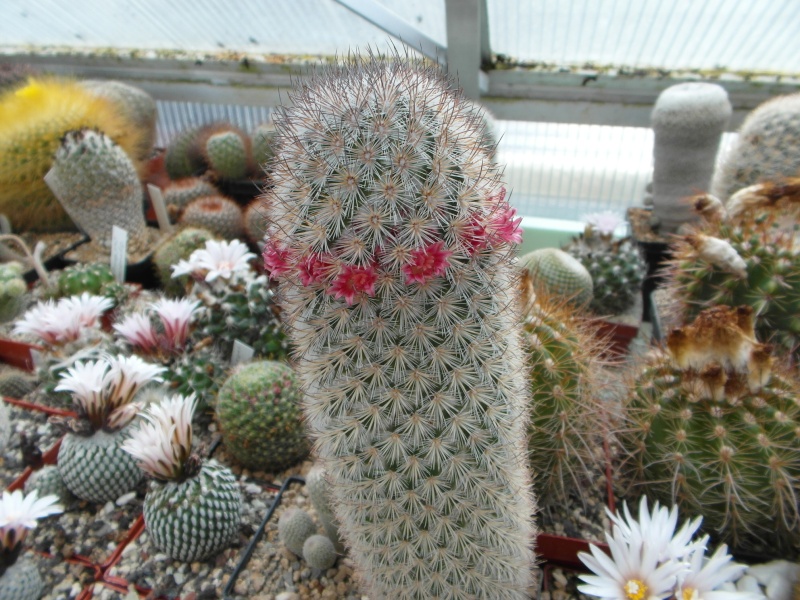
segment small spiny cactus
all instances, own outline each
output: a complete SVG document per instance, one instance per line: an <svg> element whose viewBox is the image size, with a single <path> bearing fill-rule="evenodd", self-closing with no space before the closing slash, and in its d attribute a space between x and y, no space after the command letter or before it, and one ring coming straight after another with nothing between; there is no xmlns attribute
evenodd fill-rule
<svg viewBox="0 0 800 600"><path fill-rule="evenodd" d="M234 180L246 177L248 173L252 171L252 160L250 139L245 133L235 128L230 128L220 131L211 131L206 135L201 135L204 145L203 152L210 169L220 179Z"/></svg>
<svg viewBox="0 0 800 600"><path fill-rule="evenodd" d="M243 214L241 208L235 201L220 195L214 195L197 198L191 201L185 208L179 219L180 224L185 227L203 228L224 239L229 240L241 237L244 232Z"/></svg>
<svg viewBox="0 0 800 600"><path fill-rule="evenodd" d="M23 276L24 268L22 264L15 261L0 264L0 323L7 322L15 318L24 307L28 288Z"/></svg>
<svg viewBox="0 0 800 600"><path fill-rule="evenodd" d="M307 538L303 544L302 553L302 557L311 567L322 570L326 570L332 567L335 563L338 557L337 551L331 539L324 535L318 534L314 534Z"/></svg>
<svg viewBox="0 0 800 600"><path fill-rule="evenodd" d="M520 266L526 270L532 278L533 287L536 291L550 297L560 297L578 307L586 307L592 300L594 293L592 276L580 261L566 252L556 248L544 248L527 253L519 259Z"/></svg>
<svg viewBox="0 0 800 600"><path fill-rule="evenodd" d="M299 508L293 507L286 510L281 516L278 523L279 538L289 550L298 556L303 556L303 547L307 539L316 534L317 528L311 516L305 511Z"/></svg>

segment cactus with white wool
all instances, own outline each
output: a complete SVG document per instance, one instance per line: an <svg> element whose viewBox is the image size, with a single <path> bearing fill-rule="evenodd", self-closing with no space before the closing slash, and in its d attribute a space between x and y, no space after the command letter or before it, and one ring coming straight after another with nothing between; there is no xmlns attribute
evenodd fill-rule
<svg viewBox="0 0 800 600"><path fill-rule="evenodd" d="M329 70L294 90L292 106L275 117L279 150L271 170L274 185L265 202L269 228L264 255L266 269L279 283L279 294L292 339L297 370L305 387L304 417L330 481L341 532L371 597L525 599L531 579L534 504L526 461L527 393L520 339L515 332L518 318L513 263L514 246L521 241L518 217L506 201L500 175L483 145L484 122L437 71L398 59L380 59L369 56Z"/></svg>

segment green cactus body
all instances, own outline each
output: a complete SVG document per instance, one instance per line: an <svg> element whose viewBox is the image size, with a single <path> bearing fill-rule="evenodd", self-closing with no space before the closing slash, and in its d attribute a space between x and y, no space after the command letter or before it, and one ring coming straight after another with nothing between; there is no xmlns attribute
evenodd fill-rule
<svg viewBox="0 0 800 600"><path fill-rule="evenodd" d="M208 229L193 227L186 227L179 230L164 240L156 250L153 256L153 261L157 274L166 294L170 296L185 296L186 286L190 276L186 275L173 279L171 267L180 261L188 259L195 250L205 247L206 242L216 238Z"/></svg>
<svg viewBox="0 0 800 600"><path fill-rule="evenodd" d="M315 464L305 477L306 481L306 488L317 515L318 519L322 525L328 537L333 542L334 546L338 552L343 553L344 548L340 540L339 529L335 519L332 504L333 498L329 483L326 477L324 468L319 464Z"/></svg>
<svg viewBox="0 0 800 600"><path fill-rule="evenodd" d="M760 105L747 116L739 131L739 137L723 157L715 174L711 189L712 193L725 202L738 190L760 182L777 182L786 177L800 177L800 154L796 151L800 143L800 93L775 97Z"/></svg>
<svg viewBox="0 0 800 600"><path fill-rule="evenodd" d="M271 119L257 126L251 135L253 152L253 157L258 165L266 165L273 159L275 152L274 148L276 132L274 124Z"/></svg>
<svg viewBox="0 0 800 600"><path fill-rule="evenodd" d="M144 518L146 528L155 546L176 560L187 562L203 561L215 555L228 546L238 531L241 518L241 496L236 478L230 470L212 460L203 463L198 473L182 481L152 481L144 502Z"/></svg>
<svg viewBox="0 0 800 600"><path fill-rule="evenodd" d="M198 198L190 202L185 208L179 219L181 225L187 227L203 228L224 239L229 240L241 237L244 232L243 214L239 205L231 199L217 195Z"/></svg>
<svg viewBox="0 0 800 600"><path fill-rule="evenodd" d="M301 420L299 383L292 369L283 363L271 361L257 361L238 366L221 387L217 396L216 410L226 447L238 462L253 470L277 472L296 464L308 455L309 447Z"/></svg>
<svg viewBox="0 0 800 600"><path fill-rule="evenodd" d="M245 233L249 241L253 244L263 244L264 240L264 215L265 209L261 198L257 198L248 204L244 211L244 225Z"/></svg>
<svg viewBox="0 0 800 600"><path fill-rule="evenodd" d="M317 532L317 527L309 514L305 511L301 509L292 507L286 510L281 516L278 523L279 538L289 550L298 556L303 556L303 547L306 540Z"/></svg>
<svg viewBox="0 0 800 600"><path fill-rule="evenodd" d="M73 433L67 433L62 442L58 456L58 469L67 488L80 499L98 503L112 501L135 488L143 476L132 457L120 448L127 428L111 433L100 430L89 436L80 436Z"/></svg>
<svg viewBox="0 0 800 600"><path fill-rule="evenodd" d="M760 339L776 342L788 350L797 350L800 345L800 248L796 237L800 227L795 223L793 232L784 230L780 225L782 218L780 214L762 214L754 218L746 218L737 223L707 224L702 233L728 242L746 263L746 277L739 277L721 266L712 264L702 259L686 238L677 240L672 247L673 256L666 286L672 299L679 304L679 309L685 319L691 319L703 309L718 305L747 305L753 307L756 315L756 331Z"/></svg>
<svg viewBox="0 0 800 600"><path fill-rule="evenodd" d="M56 465L47 465L32 473L25 483L25 490L27 494L35 490L38 494L38 498L43 498L49 495L53 495L59 498L59 502L64 506L68 506L75 497L74 496L64 482L60 472Z"/></svg>
<svg viewBox="0 0 800 600"><path fill-rule="evenodd" d="M204 168L199 158L193 150L195 140L199 130L198 128L189 128L178 133L172 140L166 149L165 158L165 167L170 178L174 180L191 177L203 172Z"/></svg>
<svg viewBox="0 0 800 600"><path fill-rule="evenodd" d="M581 491L602 468L599 451L602 446L604 406L596 393L598 344L571 316L569 306L561 307L553 301L539 298L529 308L522 324L532 391L528 445L530 462L537 496L552 502L558 502L576 492L581 496Z"/></svg>
<svg viewBox="0 0 800 600"><path fill-rule="evenodd" d="M135 156L143 160L149 158L154 146L156 138L157 107L154 99L142 89L119 81L111 80L84 80L80 82L92 95L107 99L113 103L124 117L141 131L142 138L135 152Z"/></svg>
<svg viewBox="0 0 800 600"><path fill-rule="evenodd" d="M127 293L124 286L116 281L109 265L102 263L80 263L68 266L58 274L57 285L57 296L62 297L74 296L87 292L93 295L104 296L115 300L116 304L120 304Z"/></svg>
<svg viewBox="0 0 800 600"><path fill-rule="evenodd" d="M223 356L230 356L236 339L253 348L255 357L277 360L285 357L287 353L287 340L280 321L278 308L274 300L274 295L265 276L261 276L226 286L224 293L202 293L201 298L205 305L198 311L197 328L201 337L212 337Z"/></svg>
<svg viewBox="0 0 800 600"><path fill-rule="evenodd" d="M589 306L592 311L601 315L620 315L633 306L639 294L646 269L646 265L635 243L629 238L605 242L601 240L599 235L591 236L585 234L564 249L570 255L579 260L591 276L593 284L593 296Z"/></svg>
<svg viewBox="0 0 800 600"><path fill-rule="evenodd" d="M211 409L221 382L225 377L224 365L226 364L217 351L210 346L202 346L180 356L171 364L169 369L165 374L165 378L169 383L170 388L176 393L187 396L193 393L198 397L198 410L207 411Z"/></svg>
<svg viewBox="0 0 800 600"><path fill-rule="evenodd" d="M7 322L18 316L25 304L26 296L28 289L22 274L24 269L23 265L17 262L0 263L0 322Z"/></svg>
<svg viewBox="0 0 800 600"><path fill-rule="evenodd" d="M592 276L579 260L569 254L557 248L543 248L529 253L521 257L519 261L521 267L527 270L533 278L534 288L540 293L553 297L561 297L580 307L588 305L594 295Z"/></svg>
<svg viewBox="0 0 800 600"><path fill-rule="evenodd" d="M250 146L249 139L240 132L231 130L216 133L208 137L205 147L205 155L210 166L216 175L223 179L240 179L245 177L250 169Z"/></svg>
<svg viewBox="0 0 800 600"><path fill-rule="evenodd" d="M204 179L197 177L187 177L170 182L162 191L162 195L165 203L169 209L175 212L179 212L194 199L220 194L216 187Z"/></svg>
<svg viewBox="0 0 800 600"><path fill-rule="evenodd" d="M743 329L734 342L717 343L729 335L724 329L736 331L738 325L726 325L725 306L702 313L695 322L717 320L711 326L688 333L686 328L674 330L668 339L669 352L654 357L639 371L624 409L629 422L622 435L623 447L631 454L635 481L647 495L668 505L677 503L683 513L703 515L703 526L734 546L745 549L755 537L767 542L774 552L788 542L797 549L800 541L797 524L800 514L796 499L800 493L800 388L794 379L770 370L769 347L753 342L752 327Z"/></svg>
<svg viewBox="0 0 800 600"><path fill-rule="evenodd" d="M332 567L335 563L338 556L333 542L326 535L314 534L305 540L302 550L302 555L304 559L311 567L322 570L326 570Z"/></svg>
<svg viewBox="0 0 800 600"><path fill-rule="evenodd" d="M527 397L514 291L513 248L521 239L519 221L505 200L505 190L482 142L483 125L438 72L402 61L390 62L370 57L328 71L292 93L293 105L275 118L279 147L267 202L268 242L263 253L267 269L279 282L279 292L304 389L304 417L331 482L339 527L371 597L520 599L527 597L532 557L533 503L526 457Z"/></svg>
<svg viewBox="0 0 800 600"><path fill-rule="evenodd" d="M7 366L3 366L0 370L0 396L7 396L12 398L21 399L34 390L39 385L39 378L31 373L22 370Z"/></svg>
<svg viewBox="0 0 800 600"><path fill-rule="evenodd" d="M21 557L0 574L0 597L4 600L40 600L45 590L45 584L34 561L26 557Z"/></svg>
<svg viewBox="0 0 800 600"><path fill-rule="evenodd" d="M49 174L48 183L71 218L96 244L110 252L113 225L124 228L128 233L128 243L130 250L146 248L149 243L142 205L143 199L143 189L134 165L123 149L104 134L89 130L83 130L68 133L56 153L53 167Z"/></svg>

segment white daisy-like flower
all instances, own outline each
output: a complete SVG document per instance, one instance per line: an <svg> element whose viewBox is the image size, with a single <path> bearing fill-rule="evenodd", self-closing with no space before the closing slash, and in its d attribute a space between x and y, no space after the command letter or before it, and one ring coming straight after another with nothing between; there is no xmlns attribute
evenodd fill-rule
<svg viewBox="0 0 800 600"><path fill-rule="evenodd" d="M678 511L677 506L673 506L671 510L661 506L656 501L651 513L648 508L647 499L644 495L640 500L638 521L633 518L626 503L623 504L624 520L619 513L615 514L606 508L607 514L611 521L627 538L636 535L645 540L654 547L660 549L659 560L680 559L699 548L704 548L705 544L701 541L692 542L692 538L702 523L702 517L698 517L693 521L686 521L678 532L675 531L678 519Z"/></svg>
<svg viewBox="0 0 800 600"><path fill-rule="evenodd" d="M104 392L106 377L110 365L104 359L85 362L77 361L61 375L59 384L55 387L55 391L66 391L71 393L73 400L81 412L97 427L101 427L105 411L105 396Z"/></svg>
<svg viewBox="0 0 800 600"><path fill-rule="evenodd" d="M192 440L192 429L191 420L198 401L193 393L187 397L176 395L150 407L141 415L148 422L143 424L123 443L122 448L138 459L140 468L155 478L162 480L178 479L184 472L184 468L191 454Z"/></svg>
<svg viewBox="0 0 800 600"><path fill-rule="evenodd" d="M59 324L57 319L55 319L56 305L53 301L40 302L40 303L26 311L22 317L15 322L13 332L17 334L34 336L43 342L49 345L54 345L58 344L63 330L63 323ZM66 313L62 316L67 317Z"/></svg>
<svg viewBox="0 0 800 600"><path fill-rule="evenodd" d="M618 214L608 211L603 212L593 213L584 216L583 220L601 235L608 236L613 235L615 231L624 221Z"/></svg>
<svg viewBox="0 0 800 600"><path fill-rule="evenodd" d="M726 545L720 545L710 557L706 557L705 548L710 537L706 535L702 539L702 547L698 547L689 557L689 570L678 577L678 584L675 594L676 600L763 600L764 596L752 592L736 591L727 591L719 589L726 583L737 581L748 567L732 562L732 556L728 554Z"/></svg>
<svg viewBox="0 0 800 600"><path fill-rule="evenodd" d="M147 383L164 381L160 376L167 368L149 363L134 355L126 356L107 357L110 368L104 379L104 387L106 391L106 403L113 410L130 403L138 391Z"/></svg>
<svg viewBox="0 0 800 600"><path fill-rule="evenodd" d="M678 576L688 569L687 563L673 559L659 561L660 549L641 537L639 528L632 528L627 532L616 526L612 534L605 533L611 553L610 557L592 543L590 547L591 554L579 553L579 558L595 575L581 575L580 578L584 583L578 586L581 592L602 598L611 598L619 600L662 600L672 596Z"/></svg>
<svg viewBox="0 0 800 600"><path fill-rule="evenodd" d="M11 550L24 539L27 534L27 530L35 528L38 519L63 512L63 507L58 504L58 496L50 495L40 498L35 490L26 496L19 489L13 492L3 491L0 503L0 543L3 549Z"/></svg>
<svg viewBox="0 0 800 600"><path fill-rule="evenodd" d="M61 301L69 312L76 315L82 327L95 327L100 325L100 318L103 313L114 307L114 301L108 297L93 295L85 292L78 296L74 296L65 298Z"/></svg>
<svg viewBox="0 0 800 600"><path fill-rule="evenodd" d="M146 353L154 352L158 347L159 343L157 332L149 316L141 313L133 313L128 315L119 322L113 325L114 330L126 340L126 342L137 350Z"/></svg>
<svg viewBox="0 0 800 600"><path fill-rule="evenodd" d="M159 317L164 327L164 338L161 345L168 351L179 351L184 348L189 332L189 326L194 314L200 303L187 298L176 300L163 298L149 306Z"/></svg>
<svg viewBox="0 0 800 600"><path fill-rule="evenodd" d="M14 332L19 334L35 336L48 345L52 346L64 344L79 339L86 329L97 329L100 325L100 316L106 311L113 307L113 301L107 298L84 293L80 296L75 296L62 299L57 302L49 301L41 302L27 311L15 324Z"/></svg>
<svg viewBox="0 0 800 600"><path fill-rule="evenodd" d="M191 254L188 261L181 261L172 267L173 271L173 278L182 275L204 273L204 278L209 284L219 278L228 280L233 279L240 275L251 272L249 261L255 258L255 254L251 253L246 245L237 239L230 241L224 241L210 240L206 242L205 248L196 250Z"/></svg>

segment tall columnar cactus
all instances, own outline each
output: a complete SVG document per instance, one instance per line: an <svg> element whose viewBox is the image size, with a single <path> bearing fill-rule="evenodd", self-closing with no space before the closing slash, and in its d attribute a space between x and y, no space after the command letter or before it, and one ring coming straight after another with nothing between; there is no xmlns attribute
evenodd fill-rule
<svg viewBox="0 0 800 600"><path fill-rule="evenodd" d="M720 166L715 173L711 189L712 193L723 201L727 201L738 190L760 182L775 182L785 177L800 177L800 152L796 151L800 143L800 92L790 95L780 96L767 101L760 105L747 116L739 131L739 137L722 158Z"/></svg>
<svg viewBox="0 0 800 600"><path fill-rule="evenodd" d="M704 309L721 304L734 306L744 304L753 307L756 319L756 330L760 339L775 342L787 350L797 351L800 346L800 243L796 237L800 227L793 219L795 207L788 206L772 210L760 208L739 218L706 222L699 232L676 239L672 247L673 256L668 272L668 279L665 285L673 305L673 311L682 319L690 319ZM792 225L786 228L787 217Z"/></svg>
<svg viewBox="0 0 800 600"><path fill-rule="evenodd" d="M112 231L114 224L128 231L128 245L131 252L144 250L148 247L149 239L142 206L143 190L134 165L123 149L103 133L87 130L68 132L56 154L53 167L48 176L48 183L74 222L100 247L110 252Z"/></svg>
<svg viewBox="0 0 800 600"><path fill-rule="evenodd" d="M651 123L655 135L653 185L653 211L661 233L675 233L681 224L696 221L696 216L686 198L709 189L721 136L732 114L732 108L725 89L715 84L700 82L688 82L669 87L659 95L651 115Z"/></svg>
<svg viewBox="0 0 800 600"><path fill-rule="evenodd" d="M154 99L142 89L120 81L110 80L85 80L80 83L93 95L109 100L126 119L137 127L141 133L141 141L134 151L134 157L145 161L152 153L156 138L157 107Z"/></svg>
<svg viewBox="0 0 800 600"><path fill-rule="evenodd" d="M520 266L530 274L533 286L536 291L550 297L560 297L578 307L587 307L594 295L593 279L586 267L577 259L568 253L557 248L544 248L527 253L520 258Z"/></svg>
<svg viewBox="0 0 800 600"><path fill-rule="evenodd" d="M466 109L465 101L437 72L403 61L361 57L316 77L293 92L293 105L275 118L279 152L271 170L274 185L267 199L268 243L264 252L266 267L279 286L305 392L305 418L331 482L340 529L372 597L524 599L530 580L534 507L526 458L527 394L517 320L513 262L514 244L521 241L518 218L505 200L499 173L482 146L483 123Z"/></svg>
<svg viewBox="0 0 800 600"><path fill-rule="evenodd" d="M755 537L769 542L774 549L787 541L796 547L800 539L798 497L800 493L800 386L795 378L782 373L774 365L769 346L757 342L753 328L753 311L748 307L732 308L721 306L703 311L691 325L673 330L667 338L667 352L653 357L636 375L624 409L629 422L622 436L624 448L631 453L632 476L649 496L667 504L677 503L689 514L702 514L706 526L734 545L745 546Z"/></svg>
<svg viewBox="0 0 800 600"><path fill-rule="evenodd" d="M6 214L15 230L56 231L73 228L72 222L45 184L43 178L52 166L54 156L67 132L89 127L103 132L132 157L136 157L136 149L142 145L143 132L135 124L127 120L108 99L97 97L76 82L51 79L35 79L26 86L0 94L0 213ZM141 168L141 163L133 162L136 169Z"/></svg>

